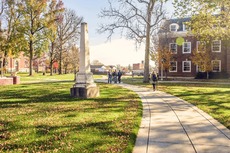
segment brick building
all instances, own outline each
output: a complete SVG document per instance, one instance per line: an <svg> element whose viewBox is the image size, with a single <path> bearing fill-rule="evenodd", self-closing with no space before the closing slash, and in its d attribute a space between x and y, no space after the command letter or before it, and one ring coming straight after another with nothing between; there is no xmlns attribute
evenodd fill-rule
<svg viewBox="0 0 230 153"><path fill-rule="evenodd" d="M26 57L25 57L23 52L21 52L19 56L16 58L9 57L7 58L6 71L9 72L29 72L29 59Z"/></svg>
<svg viewBox="0 0 230 153"><path fill-rule="evenodd" d="M141 63L134 63L133 66L133 70L144 70L144 61L141 61Z"/></svg>
<svg viewBox="0 0 230 153"><path fill-rule="evenodd" d="M192 62L191 57L193 54L193 52L198 52L201 45L201 41L197 40L195 37L188 33L188 28L185 23L191 19L189 18L184 18L182 19L171 19L166 21L164 27L159 32L159 39L160 45L164 46L169 49L172 53L172 58L170 62L170 67L167 71L167 76L172 77L195 77L200 70L199 67ZM229 77L230 71L230 47L226 41L218 40L213 40L209 47L212 57L212 71L210 72L217 74L221 74ZM161 66L159 70L161 74ZM164 62L163 58L161 61ZM161 63L158 65L162 65Z"/></svg>

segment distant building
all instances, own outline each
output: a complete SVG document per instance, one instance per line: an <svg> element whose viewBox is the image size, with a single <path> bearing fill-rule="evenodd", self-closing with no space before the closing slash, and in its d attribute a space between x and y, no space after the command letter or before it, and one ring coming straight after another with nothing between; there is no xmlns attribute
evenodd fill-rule
<svg viewBox="0 0 230 153"><path fill-rule="evenodd" d="M25 57L23 52L21 52L18 57L15 58L11 57L7 57L6 59L6 63L5 67L7 72L29 72L29 59L26 57Z"/></svg>
<svg viewBox="0 0 230 153"><path fill-rule="evenodd" d="M90 65L91 71L93 73L103 73L107 71L105 66L103 65Z"/></svg>
<svg viewBox="0 0 230 153"><path fill-rule="evenodd" d="M137 63L133 64L133 68L132 73L134 75L139 75L137 76L144 75L144 61L141 61L141 63Z"/></svg>
<svg viewBox="0 0 230 153"><path fill-rule="evenodd" d="M133 70L144 70L144 61L140 62L142 63L137 63L133 64Z"/></svg>
<svg viewBox="0 0 230 153"><path fill-rule="evenodd" d="M164 30L159 31L159 39L162 43L163 41L162 47L164 47L168 48L172 52L173 56L170 63L171 65L169 69L168 71L167 69L167 76L176 77L195 77L200 70L198 66L193 64L191 60L191 56L193 55L193 52L199 51L198 48L200 48L200 41L198 40L193 36L188 34L188 30L189 30L185 23L191 19L189 18L183 18L181 19L171 19L166 21ZM212 72L217 74L218 73L223 73L228 75L229 77L230 71L230 48L225 45L224 41L220 40L213 40L212 45L210 46L212 57L213 57L212 62ZM184 39L183 40L182 44L180 46L177 41L179 37L180 38ZM159 73L161 73L161 66L159 69ZM163 62L163 59L160 61ZM161 65L161 63L158 64Z"/></svg>
<svg viewBox="0 0 230 153"><path fill-rule="evenodd" d="M111 70L112 70L112 71L116 69L116 66L112 65L104 66L106 65L90 65L91 71L91 72L96 74L101 73L106 73Z"/></svg>

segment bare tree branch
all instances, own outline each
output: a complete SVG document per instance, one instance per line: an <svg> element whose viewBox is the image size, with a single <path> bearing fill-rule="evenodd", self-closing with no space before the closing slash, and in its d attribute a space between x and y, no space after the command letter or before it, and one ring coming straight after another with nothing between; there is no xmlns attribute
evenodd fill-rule
<svg viewBox="0 0 230 153"><path fill-rule="evenodd" d="M120 30L122 35L126 36L126 38L135 40L137 44L138 43L145 43L145 59L144 82L149 82L148 78L149 72L149 53L151 46L150 40L151 35L158 29L160 23L166 14L163 10L163 4L168 0L117 0L113 1L114 3L110 0L108 0L109 5L108 9L103 9L100 14L100 17L107 18L109 22L105 23L106 24L101 24L98 30L99 33L103 33L108 32L108 39L110 39L116 30Z"/></svg>

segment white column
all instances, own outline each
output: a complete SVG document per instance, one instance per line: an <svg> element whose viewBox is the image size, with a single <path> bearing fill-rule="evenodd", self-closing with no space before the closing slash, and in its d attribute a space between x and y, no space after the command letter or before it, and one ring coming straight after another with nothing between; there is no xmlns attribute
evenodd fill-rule
<svg viewBox="0 0 230 153"><path fill-rule="evenodd" d="M76 76L76 86L86 86L84 85L94 84L93 75L91 72L90 67L90 58L89 43L88 32L88 28L87 23L81 23L81 30L80 47L80 56L79 67L79 71Z"/></svg>
<svg viewBox="0 0 230 153"><path fill-rule="evenodd" d="M81 31L80 48L80 59L79 72L82 73L89 73L90 71L90 62L89 45L88 32L88 28L87 23L81 23Z"/></svg>

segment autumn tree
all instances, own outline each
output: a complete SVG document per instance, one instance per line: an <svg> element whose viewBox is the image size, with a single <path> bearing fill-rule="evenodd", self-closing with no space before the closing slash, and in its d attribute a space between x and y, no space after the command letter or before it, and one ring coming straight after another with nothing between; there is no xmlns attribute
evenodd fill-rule
<svg viewBox="0 0 230 153"><path fill-rule="evenodd" d="M25 46L23 42L25 42L24 39L23 34L19 33L17 30L17 28L20 24L20 20L19 20L21 16L20 12L17 11L18 6L18 2L13 0L7 0L9 1L5 1L4 6L4 13L3 13L1 18L4 23L4 30L2 30L2 37L1 37L3 41L1 41L1 48L3 52L3 58L12 57L17 57L19 53Z"/></svg>
<svg viewBox="0 0 230 153"><path fill-rule="evenodd" d="M50 71L50 75L53 75L53 66L54 62L56 62L58 58L58 47L57 30L58 24L62 22L63 18L62 13L64 10L64 5L62 1L52 0L48 6L49 12L47 15L48 20L54 21L54 23L48 26L48 28L44 30L44 32L48 40L49 44L49 48L48 52L49 60Z"/></svg>
<svg viewBox="0 0 230 153"><path fill-rule="evenodd" d="M79 67L79 48L77 48L75 44L70 44L70 45L66 52L64 52L62 61L63 63L63 67L65 75L66 74L69 72L74 72L75 74Z"/></svg>
<svg viewBox="0 0 230 153"><path fill-rule="evenodd" d="M4 54L4 49L5 39L4 32L2 28L2 20L0 20L0 56L1 60L0 62L0 66L1 70L0 68L1 77L3 77L3 70L4 56L5 52ZM5 5L5 1L1 0L0 5L0 17L2 18L4 11Z"/></svg>
<svg viewBox="0 0 230 153"><path fill-rule="evenodd" d="M230 38L230 4L229 0L211 0L213 1L207 0L196 0L192 1L188 0L174 0L174 4L176 8L176 15L181 16L191 16L191 21L186 24L192 28L191 32L198 38L207 40L213 38L220 40L225 40Z"/></svg>
<svg viewBox="0 0 230 153"><path fill-rule="evenodd" d="M157 67L161 69L159 70L163 70L159 73L163 73L161 75L162 77L164 72L167 79L167 74L168 72L171 68L171 62L175 60L174 53L169 47L169 45L174 37L175 37L175 34L170 32L169 28L170 22L167 20L165 20L161 25L159 30L157 34L155 34L155 38L152 41L154 44L153 50L151 50L150 55L152 61L155 61L156 68Z"/></svg>
<svg viewBox="0 0 230 153"><path fill-rule="evenodd" d="M105 65L102 63L98 60L94 60L90 63L93 65Z"/></svg>
<svg viewBox="0 0 230 153"><path fill-rule="evenodd" d="M47 0L23 0L19 3L18 10L21 14L22 12L22 18L21 16L20 21L22 24L17 28L19 32L23 34L26 41L28 45L26 49L21 51L24 51L27 56L29 57L29 75L33 75L33 60L34 60L39 57L42 53L48 49L48 44L47 37L44 35L43 30L53 24L56 20L56 19L52 20L49 20L48 15L50 12L47 11L48 2L50 2ZM57 11L56 9L55 12Z"/></svg>
<svg viewBox="0 0 230 153"><path fill-rule="evenodd" d="M75 45L73 45L70 50L70 63L72 67L72 70L74 73L78 71L79 69L79 59L80 61L79 56L79 48Z"/></svg>
<svg viewBox="0 0 230 153"><path fill-rule="evenodd" d="M101 25L99 29L100 33L108 32L108 39L114 34L117 29L121 30L121 34L127 37L127 39L131 39L136 41L136 43L145 43L145 58L144 73L144 77L143 82L149 82L149 69L150 51L153 46L151 46L151 37L153 34L153 32L157 30L159 24L165 16L165 12L163 9L164 4L169 0L118 0L114 1L108 0L109 5L109 9L103 9L101 12L100 17L108 19L106 23Z"/></svg>
<svg viewBox="0 0 230 153"><path fill-rule="evenodd" d="M199 48L197 48L197 49L193 51L193 55L192 55L191 59L194 64L198 66L198 71L201 72L206 72L207 79L209 79L209 72L212 71L212 57L213 59L211 52L211 48L210 50L208 46L211 46L207 43L203 42L201 43L200 41Z"/></svg>
<svg viewBox="0 0 230 153"><path fill-rule="evenodd" d="M83 18L76 15L76 13L74 10L66 9L63 14L63 20L58 25L57 31L58 47L58 58L59 70L59 74L63 74L62 73L63 54L67 51L68 51L69 45L70 43L74 43L78 40L80 32L79 31L80 25L83 20Z"/></svg>

